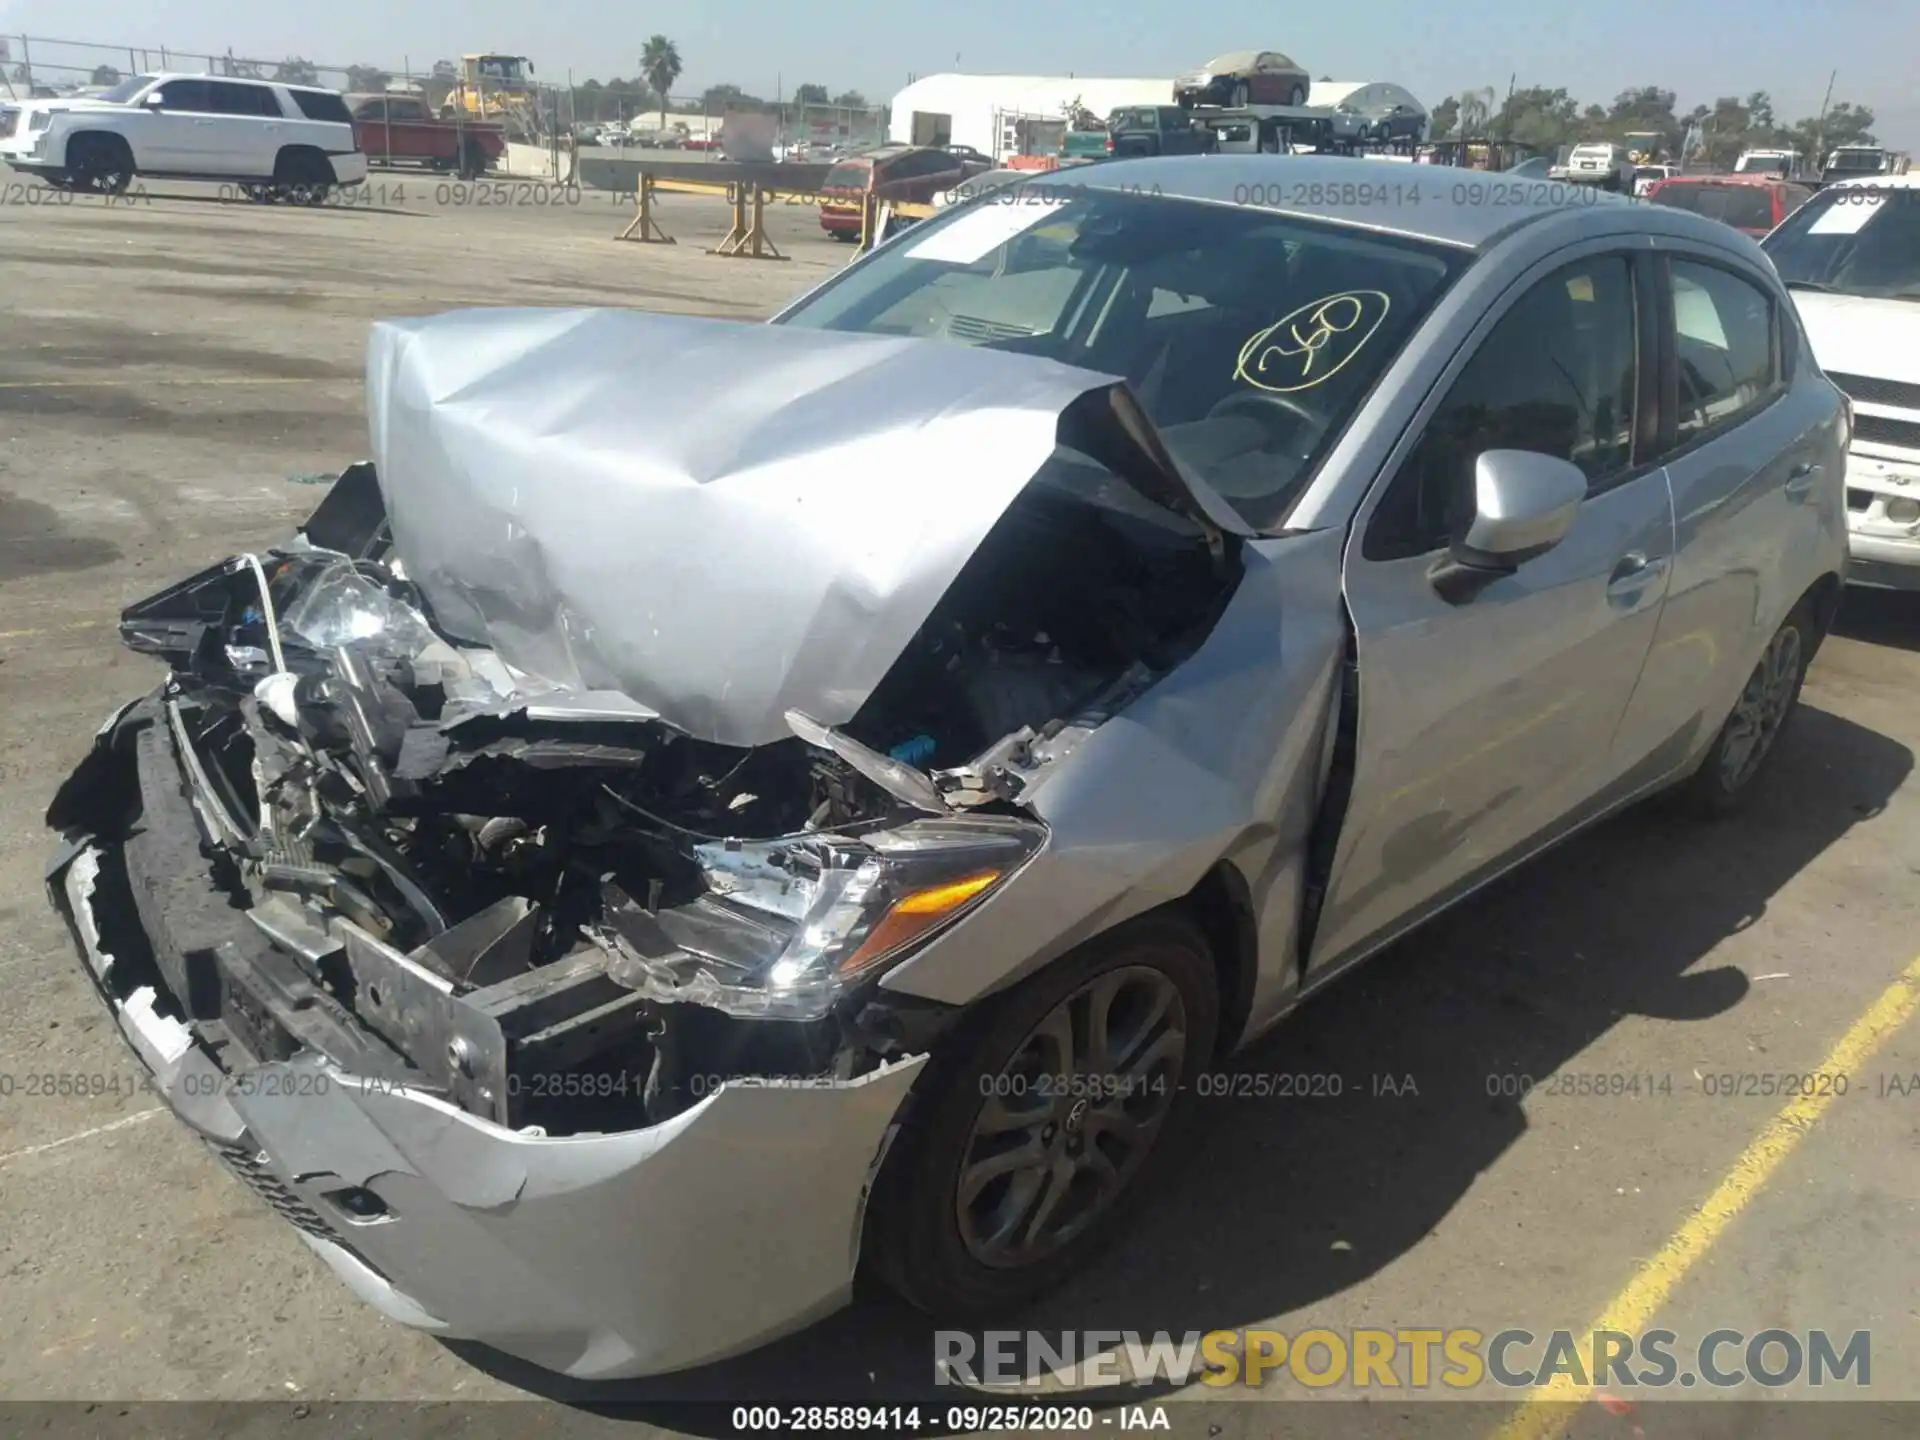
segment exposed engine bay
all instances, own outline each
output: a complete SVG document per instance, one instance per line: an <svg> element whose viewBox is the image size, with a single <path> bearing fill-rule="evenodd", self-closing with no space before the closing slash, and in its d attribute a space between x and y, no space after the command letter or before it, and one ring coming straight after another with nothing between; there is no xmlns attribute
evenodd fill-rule
<svg viewBox="0 0 1920 1440"><path fill-rule="evenodd" d="M217 565L125 611L124 641L172 667L139 745L172 753L222 896L268 943L250 962L219 945L153 956L186 1023L213 1027L234 1069L313 1048L360 1074L382 1073L499 1123L555 1135L627 1128L672 1117L729 1077L848 1079L927 1045L954 1012L877 986L880 974L984 902L1046 844L1046 827L1023 800L1086 736L1136 699L1203 640L1234 590L1236 558L1189 528L1098 505L1042 475L1005 513L852 720L836 728L790 711L791 738L743 749L694 738L625 698L551 685L444 631L395 550L373 464L351 466L292 545ZM83 803L72 781L48 818Z"/></svg>

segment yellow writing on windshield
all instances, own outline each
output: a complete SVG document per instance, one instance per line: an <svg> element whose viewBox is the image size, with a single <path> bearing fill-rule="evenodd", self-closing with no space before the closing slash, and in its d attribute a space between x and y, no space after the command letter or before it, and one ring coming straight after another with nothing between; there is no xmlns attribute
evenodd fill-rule
<svg viewBox="0 0 1920 1440"><path fill-rule="evenodd" d="M1390 298L1383 292L1357 289L1324 297L1304 305L1249 338L1239 353L1234 378L1272 393L1293 393L1320 385L1344 368L1374 335L1390 309Z"/></svg>

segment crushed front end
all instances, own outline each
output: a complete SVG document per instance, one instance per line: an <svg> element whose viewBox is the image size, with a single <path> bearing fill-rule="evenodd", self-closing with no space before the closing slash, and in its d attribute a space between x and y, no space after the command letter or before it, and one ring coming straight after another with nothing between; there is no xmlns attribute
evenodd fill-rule
<svg viewBox="0 0 1920 1440"><path fill-rule="evenodd" d="M369 359L375 460L350 467L288 544L214 565L123 612L123 642L167 664L167 679L108 723L47 814L62 839L48 883L101 995L167 1101L354 1289L394 1318L588 1379L668 1372L746 1351L840 1306L851 1291L868 1195L923 1069L965 1008L1024 960L980 914L1051 894L1046 786L1205 640L1243 574L1217 499L1193 499L1127 397L1100 377L1020 356L949 357L941 347L604 312L457 315L377 327ZM582 418L582 386L679 344L783 382L724 396L659 388ZM884 983L920 957L973 953L977 980L941 997ZM1104 903L1054 904L1047 935L1094 923ZM1093 828L1084 855L1110 876L1106 830Z"/></svg>
<svg viewBox="0 0 1920 1440"><path fill-rule="evenodd" d="M111 719L48 813L64 839L48 882L98 988L168 1104L359 1293L402 1322L478 1340L577 1377L668 1371L747 1349L842 1304L853 1272L865 1192L944 1006L857 993L846 981L891 943L860 922L908 872L979 893L985 862L1013 865L1029 844L1003 823L895 823L888 843L919 833L918 854L900 865L860 844L861 829L899 807L839 760L801 744L733 752L691 741L640 715L600 718L519 693L488 651L455 648L436 636L387 558L371 466L349 471L296 545L212 568L125 613L124 640L172 666L164 684ZM926 924L951 920L972 896L962 894Z"/></svg>

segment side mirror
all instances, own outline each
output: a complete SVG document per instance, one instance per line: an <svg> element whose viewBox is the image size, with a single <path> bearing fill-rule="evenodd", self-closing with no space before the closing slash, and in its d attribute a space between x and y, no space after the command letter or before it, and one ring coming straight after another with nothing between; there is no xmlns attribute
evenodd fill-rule
<svg viewBox="0 0 1920 1440"><path fill-rule="evenodd" d="M1429 580L1442 598L1455 605L1466 603L1488 585L1517 571L1520 565L1556 547L1571 529L1588 488L1585 473L1567 460L1530 451L1492 449L1477 456L1474 463L1474 509L1466 528L1429 571Z"/></svg>
<svg viewBox="0 0 1920 1440"><path fill-rule="evenodd" d="M154 91L147 94L143 99L143 106L157 109L165 107L165 96L163 91Z"/></svg>

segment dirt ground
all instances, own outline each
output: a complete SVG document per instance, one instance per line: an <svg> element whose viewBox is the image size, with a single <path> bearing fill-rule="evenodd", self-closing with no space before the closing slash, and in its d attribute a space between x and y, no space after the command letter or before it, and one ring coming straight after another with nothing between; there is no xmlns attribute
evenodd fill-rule
<svg viewBox="0 0 1920 1440"><path fill-rule="evenodd" d="M1766 792L1740 822L1696 829L1649 810L1608 823L1469 903L1298 1014L1240 1063L1247 1072L1339 1072L1338 1099L1216 1098L1122 1244L1027 1323L1046 1329L1414 1326L1585 1330L1729 1174L1744 1208L1711 1245L1669 1263L1654 1322L1693 1338L1715 1328L1873 1331L1873 1395L1920 1400L1920 1096L1885 1081L1920 1072L1920 1032L1899 1027L1795 1148L1757 1180L1744 1154L1782 1099L1708 1093L1703 1076L1808 1072L1920 951L1920 598L1851 593ZM614 243L631 207L608 196L474 198L428 180L387 176L360 203L310 211L223 203L210 187L162 186L114 206L7 190L0 211L0 1060L0 1072L134 1078L136 1065L88 987L42 891L43 805L108 711L158 678L112 631L120 607L207 563L281 539L322 493L314 483L365 452L361 355L370 319L468 305L611 305L761 318L847 261L806 207L777 207L770 223L785 264L715 257L727 210L694 197L662 202L674 246ZM354 1300L278 1220L143 1094L0 1097L0 1399L458 1402L547 1395L573 1404L459 1413L459 1434L600 1428L618 1402L629 1433L713 1428L678 1402L799 1399L875 1404L928 1384L929 1325L878 1298L737 1364L626 1387L578 1388L396 1326ZM1671 1076L1670 1093L1501 1092L1558 1074ZM1165 1400L1187 1434L1268 1434L1254 1405L1186 1425L1187 1394ZM1342 1433L1388 1434L1391 1406L1369 1406Z"/></svg>

